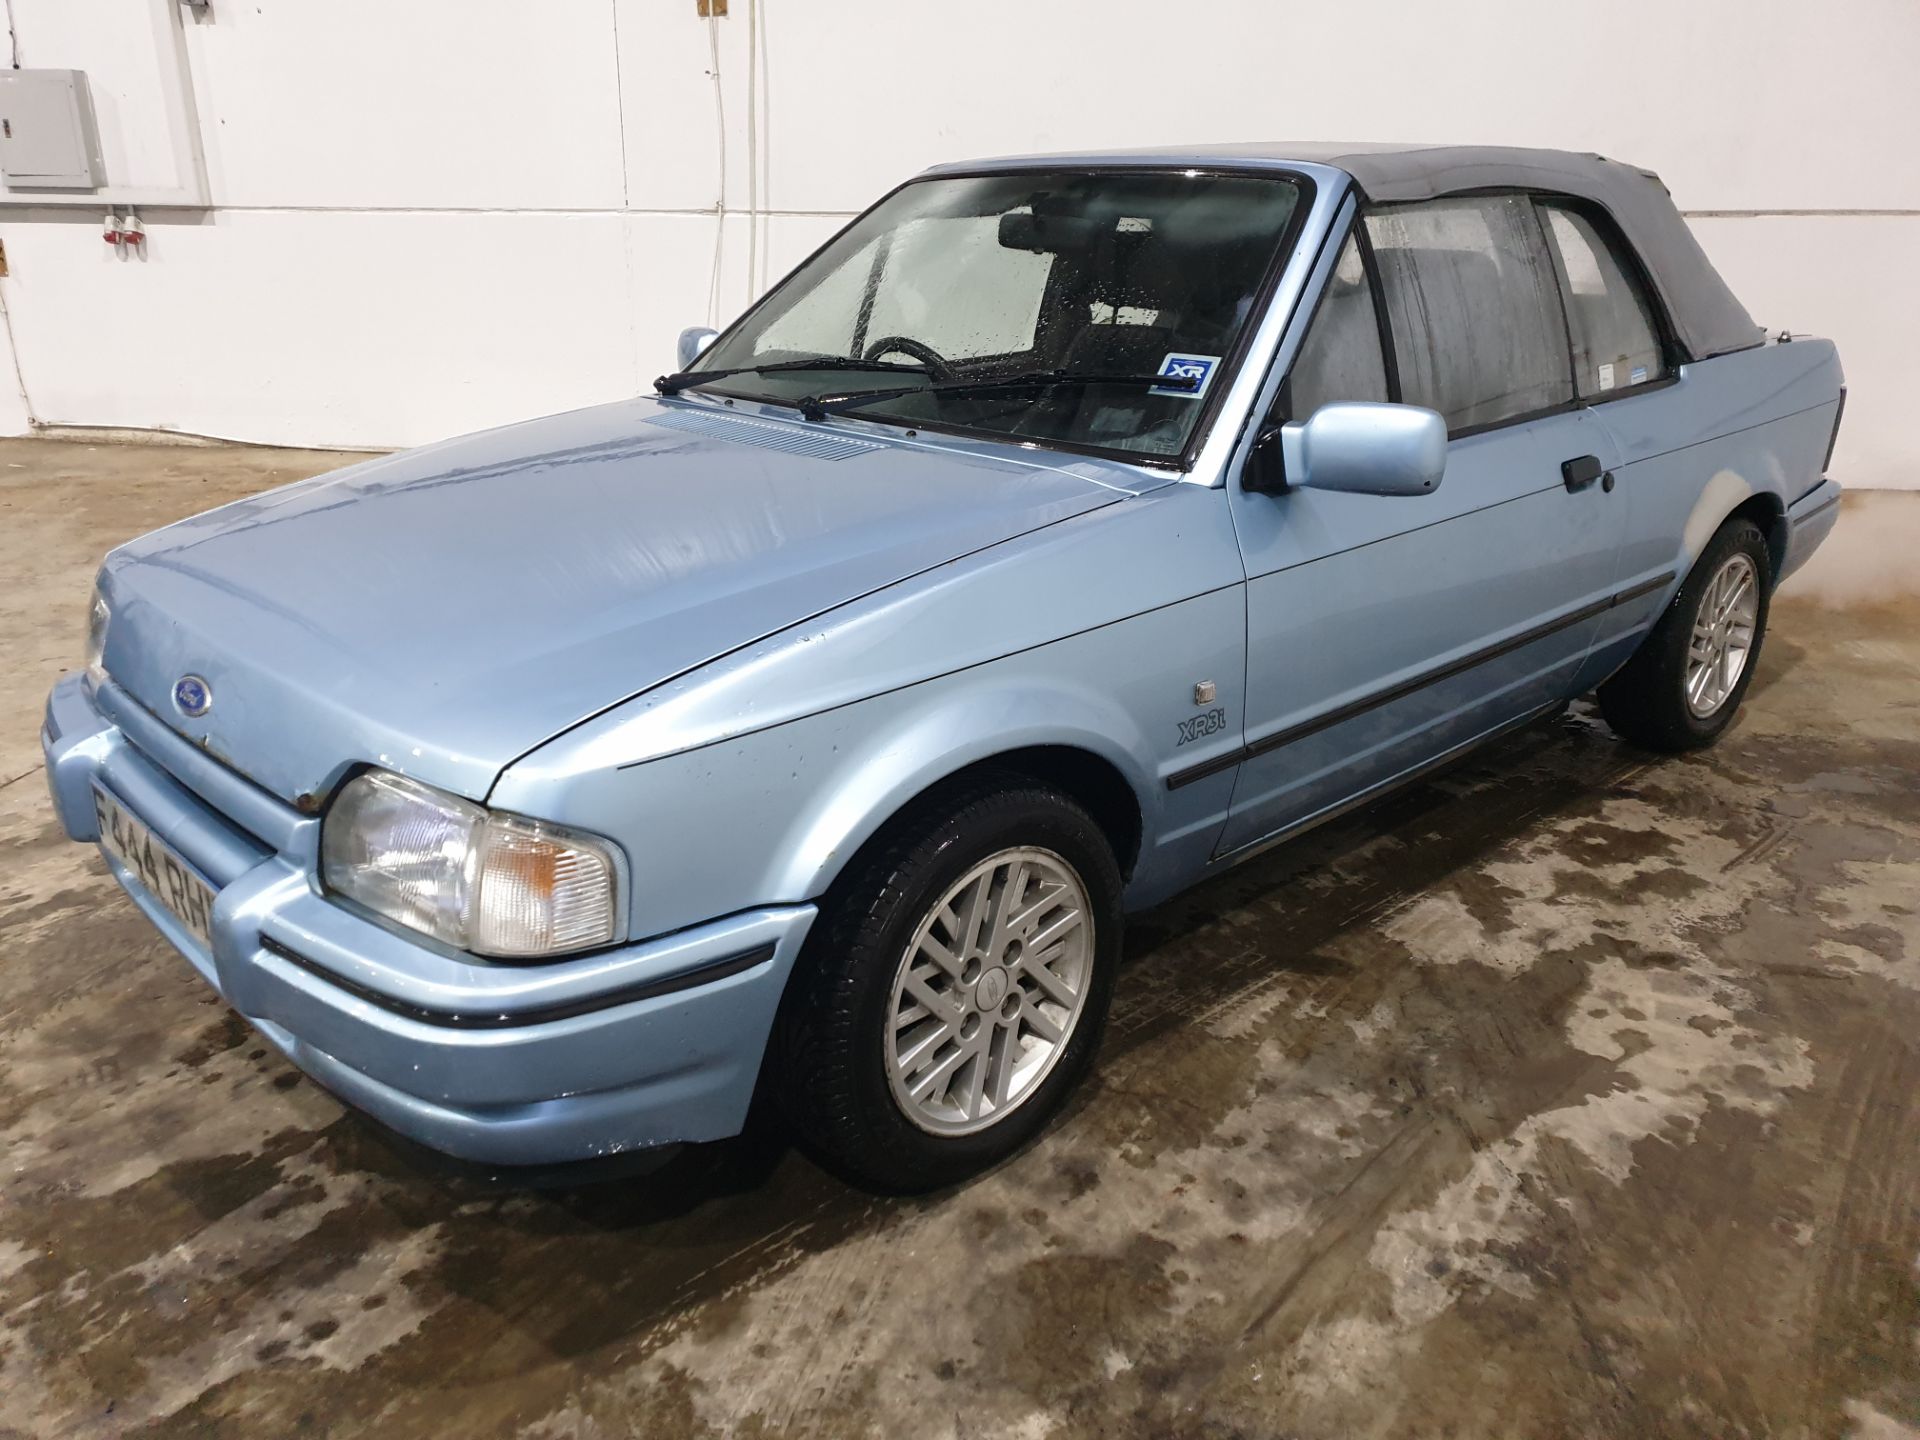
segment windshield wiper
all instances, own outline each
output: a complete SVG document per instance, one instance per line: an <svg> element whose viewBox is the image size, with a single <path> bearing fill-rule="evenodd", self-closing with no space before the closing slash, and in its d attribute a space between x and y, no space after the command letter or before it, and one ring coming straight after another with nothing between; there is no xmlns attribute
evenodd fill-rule
<svg viewBox="0 0 1920 1440"><path fill-rule="evenodd" d="M1085 386L1098 385L1132 386L1187 392L1198 390L1200 382L1196 377L1149 374L1078 373L1056 370L1031 372L990 379L960 379L935 382L920 386L853 391L803 397L793 402L807 420L819 421L827 416L910 395L1052 388L1063 385Z"/></svg>
<svg viewBox="0 0 1920 1440"><path fill-rule="evenodd" d="M848 370L870 372L926 373L922 365L824 355L814 358L705 370L689 370L658 377L654 383L657 392L670 397L690 386L706 383L739 374L810 370Z"/></svg>

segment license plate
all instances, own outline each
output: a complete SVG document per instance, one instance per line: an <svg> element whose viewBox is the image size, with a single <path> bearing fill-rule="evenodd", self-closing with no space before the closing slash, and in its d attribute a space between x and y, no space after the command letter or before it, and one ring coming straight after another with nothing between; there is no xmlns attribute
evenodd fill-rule
<svg viewBox="0 0 1920 1440"><path fill-rule="evenodd" d="M122 862L135 876L143 887L210 951L210 920L215 891L184 860L108 793L96 786L93 793L102 849Z"/></svg>

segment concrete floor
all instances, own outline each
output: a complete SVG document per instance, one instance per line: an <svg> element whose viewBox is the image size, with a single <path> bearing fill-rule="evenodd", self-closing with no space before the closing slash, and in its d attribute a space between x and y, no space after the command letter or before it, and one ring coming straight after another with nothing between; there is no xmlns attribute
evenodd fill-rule
<svg viewBox="0 0 1920 1440"><path fill-rule="evenodd" d="M1915 1436L1920 1413L1920 601L1920 496L1855 497L1819 566L1781 596L1758 680L1738 728L1710 755L1657 761L1623 748L1584 708L1216 882L1134 925L1103 1062L1082 1101L1030 1152L961 1192L904 1203L853 1194L768 1136L705 1149L646 1179L534 1194L432 1172L298 1075L213 998L49 816L34 743L42 693L77 654L89 572L112 542L334 459L281 452L0 443L0 1173L0 1434L66 1435L995 1436Z"/></svg>

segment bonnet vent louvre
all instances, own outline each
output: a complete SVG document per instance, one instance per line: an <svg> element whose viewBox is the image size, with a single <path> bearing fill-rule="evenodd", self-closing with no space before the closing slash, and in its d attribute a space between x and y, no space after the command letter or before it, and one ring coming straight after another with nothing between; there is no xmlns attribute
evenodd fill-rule
<svg viewBox="0 0 1920 1440"><path fill-rule="evenodd" d="M703 411L679 410L650 418L646 423L663 428L695 433L826 460L843 460L868 452L886 448L882 443L857 439L816 428L740 416L711 414Z"/></svg>

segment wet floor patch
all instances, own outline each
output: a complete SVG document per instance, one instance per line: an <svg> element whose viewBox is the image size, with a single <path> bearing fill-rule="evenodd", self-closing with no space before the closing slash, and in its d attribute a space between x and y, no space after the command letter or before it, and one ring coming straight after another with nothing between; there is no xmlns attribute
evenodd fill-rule
<svg viewBox="0 0 1920 1440"><path fill-rule="evenodd" d="M1784 598L1748 714L1715 751L1662 761L1625 749L1582 707L1210 883L1133 925L1103 1060L1083 1096L1032 1149L968 1187L931 1198L884 1201L848 1190L762 1128L636 1179L537 1192L428 1164L319 1092L212 996L119 895L97 859L51 833L37 778L0 791L0 1435L1007 1436L1910 1435L1920 1417L1920 608L1851 611ZM8 736L0 779L36 758ZM109 542L107 491L83 534Z"/></svg>

